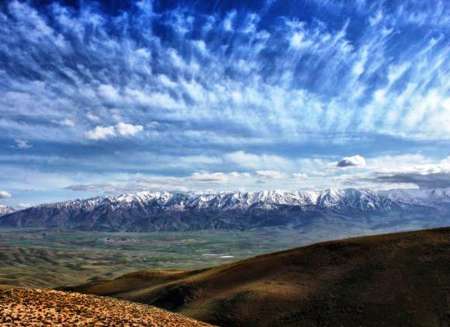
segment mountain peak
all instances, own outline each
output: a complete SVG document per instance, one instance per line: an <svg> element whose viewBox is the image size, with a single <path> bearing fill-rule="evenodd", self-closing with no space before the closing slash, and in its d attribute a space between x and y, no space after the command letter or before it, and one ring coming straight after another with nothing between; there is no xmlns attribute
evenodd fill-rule
<svg viewBox="0 0 450 327"><path fill-rule="evenodd" d="M17 227L52 227L88 230L137 231L212 229L246 229L269 226L303 226L306 221L314 224L337 216L338 221L351 219L355 222L361 221L365 224L378 222L371 217L377 217L380 224L388 224L389 219L396 219L395 224L406 224L408 219L415 219L425 226L430 226L429 216L434 214L436 224L450 220L450 190L398 190L377 192L368 190L348 189L329 189L322 191L276 191L200 193L162 192L142 192L69 201L43 205L15 212L0 219L0 226ZM405 221L399 222L397 217L402 217Z"/></svg>

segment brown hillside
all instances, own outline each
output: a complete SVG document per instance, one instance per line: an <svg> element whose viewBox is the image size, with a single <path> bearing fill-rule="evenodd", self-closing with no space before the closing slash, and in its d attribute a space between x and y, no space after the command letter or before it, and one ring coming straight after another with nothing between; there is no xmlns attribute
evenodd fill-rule
<svg viewBox="0 0 450 327"><path fill-rule="evenodd" d="M197 319L224 326L449 326L450 318L450 229L441 229L367 237L322 243L287 251L262 256L206 270L182 273L146 272L131 273L115 280L99 282L74 288L81 292L113 296L154 305L181 313Z"/></svg>
<svg viewBox="0 0 450 327"><path fill-rule="evenodd" d="M73 326L129 326L166 327L190 326L194 327L211 326L176 314L152 307L109 298L87 295L40 289L18 289L0 290L0 326Z"/></svg>

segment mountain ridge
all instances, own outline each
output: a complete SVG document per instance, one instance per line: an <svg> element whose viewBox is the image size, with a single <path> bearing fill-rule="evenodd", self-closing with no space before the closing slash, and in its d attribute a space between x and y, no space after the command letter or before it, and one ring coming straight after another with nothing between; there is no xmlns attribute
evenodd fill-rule
<svg viewBox="0 0 450 327"><path fill-rule="evenodd" d="M4 205L0 204L0 216L1 216L12 213L16 211L14 208Z"/></svg>
<svg viewBox="0 0 450 327"><path fill-rule="evenodd" d="M347 189L330 189L322 191L299 191L295 192L277 191L204 193L162 192L144 192L80 199L54 203L44 204L7 214L0 218L0 227L38 227L89 230L122 231L189 230L214 229L246 229L275 226L292 226L297 227L325 219L338 218L343 221L353 218L357 220L372 220L376 217L388 217L397 219L409 215L407 219L425 219L428 214L438 216L442 219L433 219L438 225L429 225L427 220L423 227L438 227L441 220L450 224L450 189L373 191L364 189Z"/></svg>

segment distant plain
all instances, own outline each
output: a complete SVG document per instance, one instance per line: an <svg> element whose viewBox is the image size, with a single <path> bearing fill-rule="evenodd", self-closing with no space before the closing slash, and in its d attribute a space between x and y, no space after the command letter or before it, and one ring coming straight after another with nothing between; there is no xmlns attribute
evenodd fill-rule
<svg viewBox="0 0 450 327"><path fill-rule="evenodd" d="M0 230L0 287L7 285L34 287L56 287L79 284L100 279L110 279L133 271L145 269L178 269L182 270L203 268L286 249L309 244L323 240L343 238L354 235L364 235L384 232L384 230L370 231L360 228L349 229L344 231L322 228L305 230L281 229L262 229L247 231L213 231L138 233L118 233L45 230L26 230L4 229Z"/></svg>

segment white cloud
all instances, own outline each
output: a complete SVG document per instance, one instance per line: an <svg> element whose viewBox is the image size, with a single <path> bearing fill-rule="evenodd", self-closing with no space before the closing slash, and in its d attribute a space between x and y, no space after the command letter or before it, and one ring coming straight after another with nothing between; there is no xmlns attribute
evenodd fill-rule
<svg viewBox="0 0 450 327"><path fill-rule="evenodd" d="M237 181L236 180L244 178L249 178L250 174L246 173L232 172L228 173L220 172L194 172L190 177L191 181L208 182L227 182L233 180Z"/></svg>
<svg viewBox="0 0 450 327"><path fill-rule="evenodd" d="M74 127L75 125L75 124L74 120L67 118L63 120L62 119L61 123L63 126L70 127Z"/></svg>
<svg viewBox="0 0 450 327"><path fill-rule="evenodd" d="M58 120L53 120L54 123L60 125L60 126L69 127L75 127L75 121L69 118L64 118L66 119Z"/></svg>
<svg viewBox="0 0 450 327"><path fill-rule="evenodd" d="M11 196L11 194L9 192L5 191L0 191L0 199L10 198Z"/></svg>
<svg viewBox="0 0 450 327"><path fill-rule="evenodd" d="M240 120L243 129L257 134L261 142L270 142L275 137L287 140L299 139L310 133L319 134L357 132L379 132L410 137L450 139L450 128L437 128L440 122L448 121L446 75L449 51L443 36L411 39L411 46L400 49L387 59L385 52L396 41L395 30L407 21L420 26L437 21L439 26L448 21L444 4L439 0L435 10L425 9L418 20L414 9L394 5L392 10L382 10L379 5L361 13L365 21L371 20L374 26L366 26L360 30L358 43L354 43L346 28L354 21L337 27L325 21L301 22L294 18L280 17L276 30L264 25L260 19L265 13L230 11L223 17L213 15L204 20L177 8L158 18L138 6L136 13L139 19L110 21L107 15L88 5L82 6L76 14L59 4L49 13L59 25L54 27L48 17L28 4L14 1L7 7L18 21L5 16L0 32L9 41L8 56L26 70L42 74L41 81L30 80L16 81L6 70L0 77L6 80L7 90L2 90L1 108L26 116L57 117L61 108L70 108L73 117L86 117L92 122L112 125L109 114L112 106L121 109L120 121L135 121L138 115L144 126L149 119L196 121L196 128L201 132L201 122L206 120L217 121L219 128ZM152 42L137 42L126 32L112 37L108 30L111 24L117 24L118 31L126 31L125 25L141 24L151 18L174 30L175 35L170 50L157 35L146 35L148 29L133 26L143 33L142 38ZM77 135L30 124L4 123L20 137L67 141ZM71 83L38 66L31 56L33 52L46 55ZM209 43L225 36L233 32L233 46L225 50ZM62 64L82 52L74 69ZM201 33L192 39L187 32L203 21L204 26L198 26ZM415 86L413 94L405 94L403 80ZM253 33L251 47L244 33ZM196 49L187 56L184 51L187 47ZM175 112L158 112L162 109L180 109ZM268 63L262 53L272 53ZM86 128L81 121L77 124L80 131ZM379 80L375 89L372 80ZM325 11L328 4L320 2ZM98 33L88 33L93 27ZM154 109L140 113L139 109ZM287 45L289 49L277 51ZM438 99L443 105L436 105ZM335 86L338 81L339 93ZM34 50L26 52L22 48Z"/></svg>
<svg viewBox="0 0 450 327"><path fill-rule="evenodd" d="M127 137L128 136L133 136L142 131L143 131L143 126L139 125L127 124L128 123L119 122L115 127L116 131L118 135Z"/></svg>
<svg viewBox="0 0 450 327"><path fill-rule="evenodd" d="M137 105L151 108L160 109L173 109L181 107L184 104L179 103L175 100L167 93L150 91L136 89L132 89L128 88L125 92L127 103L131 105ZM164 83L168 83L168 79L163 77Z"/></svg>
<svg viewBox="0 0 450 327"><path fill-rule="evenodd" d="M366 164L365 158L359 155L353 155L355 156L345 157L339 161L338 160L337 167L345 168L343 167L364 167Z"/></svg>
<svg viewBox="0 0 450 327"><path fill-rule="evenodd" d="M120 96L118 91L114 86L107 84L103 84L98 87L98 92L101 97L108 101L116 101L120 99Z"/></svg>
<svg viewBox="0 0 450 327"><path fill-rule="evenodd" d="M263 154L256 154L248 153L244 151L236 151L224 155L225 160L229 162L234 163L238 165L243 168L251 169L270 170L275 168L280 169L290 169L293 165L293 163L287 159L280 156L275 155Z"/></svg>
<svg viewBox="0 0 450 327"><path fill-rule="evenodd" d="M231 12L227 13L225 20L223 22L223 26L224 30L228 32L232 32L234 30L233 27L233 23L236 16L236 11L229 11Z"/></svg>
<svg viewBox="0 0 450 327"><path fill-rule="evenodd" d="M279 189L291 191L300 190L319 190L331 187L340 188L348 187L382 189L415 187L419 184L427 187L435 181L439 185L444 185L444 181L450 181L450 158L436 160L413 154L401 156L386 156L367 159L366 167L354 171L336 168L336 161L320 159L303 159L294 161L301 167L301 173L288 173L276 170L259 170L251 172L198 171L189 175L176 177L170 176L132 174L114 174L108 177L86 176L69 185L68 189L85 192L95 192L118 193L150 190L195 191L253 191L275 189ZM167 159L163 159L159 164L156 160L155 165L159 168ZM106 166L104 162L98 162L98 166ZM389 178L378 178L381 176L389 176ZM122 165L127 169L131 166Z"/></svg>
<svg viewBox="0 0 450 327"><path fill-rule="evenodd" d="M441 166L443 162L432 159L421 154L404 154L400 155L384 155L366 159L366 169L373 172L383 173L404 172L414 172L423 171Z"/></svg>
<svg viewBox="0 0 450 327"><path fill-rule="evenodd" d="M26 140L21 139L17 139L15 141L16 143L16 147L19 149L28 149L32 147L32 145Z"/></svg>
<svg viewBox="0 0 450 327"><path fill-rule="evenodd" d="M91 112L89 112L86 114L86 118L91 121L96 123L101 121L100 117L99 117L95 114Z"/></svg>
<svg viewBox="0 0 450 327"><path fill-rule="evenodd" d="M195 181L212 182L223 182L227 180L228 180L228 176L226 174L219 172L212 173L204 172L194 172L196 173L192 174L191 179Z"/></svg>
<svg viewBox="0 0 450 327"><path fill-rule="evenodd" d="M88 131L85 133L85 137L90 140L105 140L112 137L116 136L116 134L114 126L97 126L92 130Z"/></svg>
<svg viewBox="0 0 450 327"><path fill-rule="evenodd" d="M163 74L162 74L160 75L159 76L159 82L165 86L169 88L172 88L177 86L177 83L173 82L169 77Z"/></svg>
<svg viewBox="0 0 450 327"><path fill-rule="evenodd" d="M292 174L294 178L301 179L303 180L304 179L308 178L308 175L304 173L294 173Z"/></svg>
<svg viewBox="0 0 450 327"><path fill-rule="evenodd" d="M90 140L104 140L119 136L126 137L133 136L144 130L142 125L136 125L120 122L114 126L97 126L92 130L85 132L85 137Z"/></svg>
<svg viewBox="0 0 450 327"><path fill-rule="evenodd" d="M278 171L272 170L259 170L255 172L257 176L260 177L271 179L280 179L286 177L286 175Z"/></svg>
<svg viewBox="0 0 450 327"><path fill-rule="evenodd" d="M233 179L232 173L208 173L204 178L232 181L220 187L260 188L256 181L263 180L255 171L279 171L287 176L279 179L264 178L264 187L313 187L343 185L352 177L361 178L376 172L392 172L403 168L426 173L438 167L435 160L414 155L377 157L379 146L367 150L367 165L358 169L337 169L335 156L343 147L373 134L391 137L401 137L408 142L387 142L385 152L406 152L415 139L442 141L425 147L441 154L450 137L450 107L448 76L450 51L445 33L449 15L445 1L440 0L417 13L415 6L374 4L358 0L358 15L341 24L340 20L326 21L332 1L317 1L324 14L302 23L292 15L277 17L276 24L265 24L264 12L231 11L223 15L197 16L196 10L170 9L163 15L155 15L149 6L136 8L132 16L112 17L86 2L75 11L58 4L36 10L30 2L12 1L5 5L6 14L0 14L0 52L6 57L0 65L0 134L17 141L16 148L27 149L33 144L58 144L54 149L68 155L75 170L82 170L87 163L98 162L96 169L100 172L108 160L108 170L148 171L185 174L186 178L173 179L170 187L207 187L199 174L196 182L190 177L193 171L214 172L236 170L236 175L246 171L251 175ZM94 141L125 137L142 136L143 147L127 149L129 155L117 156L113 145L105 147L104 162L96 153L86 153L86 162L69 154L82 136ZM32 151L23 151L14 159L18 166L25 165L29 152L41 152L40 159L33 162L43 170L61 169L60 158L50 160L44 148L35 146ZM20 177L3 177L23 186L28 166ZM67 172L56 171L51 181L58 186L60 181ZM154 33L149 26L154 24L171 30L167 33ZM165 185L163 177L145 185L153 187ZM305 156L304 149L315 158L298 159L292 156ZM140 160L126 160L141 155L142 149L147 149ZM52 62L51 69L39 62ZM293 174L303 171L309 178ZM353 31L358 27L357 43ZM329 157L321 156L326 148ZM418 33L429 37L413 37ZM46 181L44 175L36 183ZM10 154L4 161L12 161Z"/></svg>
<svg viewBox="0 0 450 327"><path fill-rule="evenodd" d="M314 44L310 37L307 36L303 30L305 25L301 24L300 24L298 29L295 30L290 38L290 45L293 49L298 50L305 50L311 49L314 45Z"/></svg>
<svg viewBox="0 0 450 327"><path fill-rule="evenodd" d="M299 49L301 47L303 39L304 38L303 33L299 32L297 32L293 34L290 41L292 47Z"/></svg>

